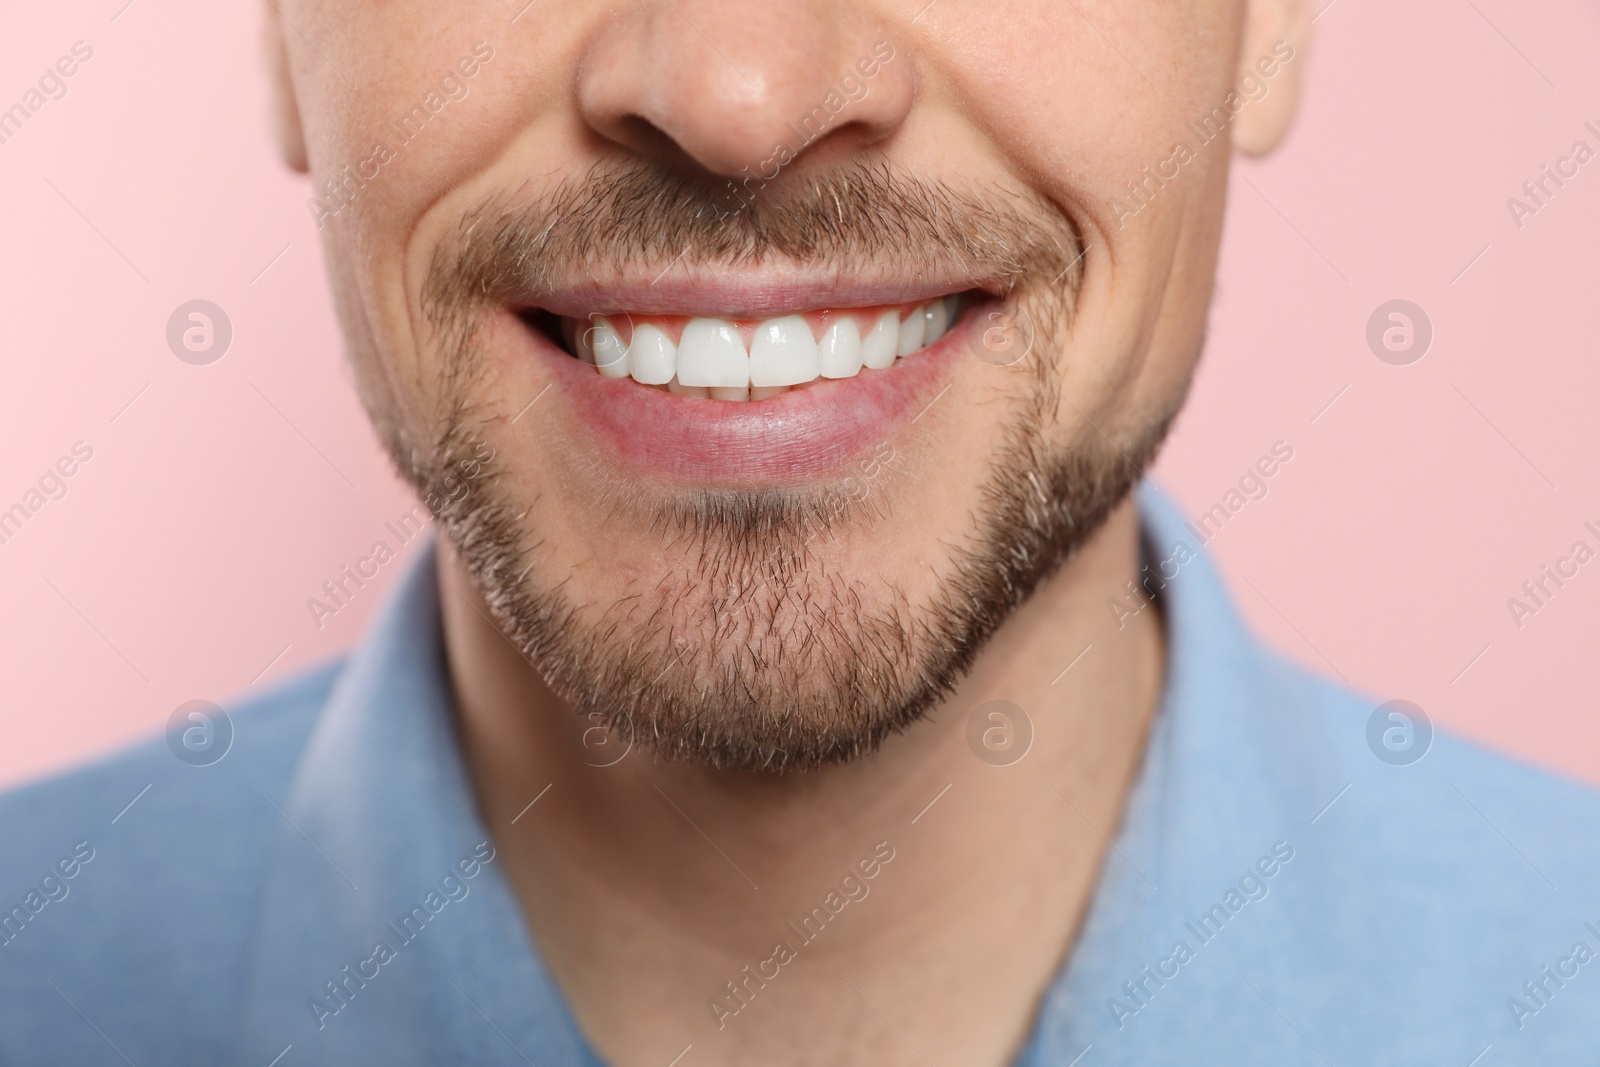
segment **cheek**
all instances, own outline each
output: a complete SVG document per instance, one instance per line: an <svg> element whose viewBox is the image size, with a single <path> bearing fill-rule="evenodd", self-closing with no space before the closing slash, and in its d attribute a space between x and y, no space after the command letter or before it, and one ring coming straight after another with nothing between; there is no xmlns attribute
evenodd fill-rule
<svg viewBox="0 0 1600 1067"><path fill-rule="evenodd" d="M1011 170L1077 219L1087 246L1084 286L1071 330L1065 332L1055 354L1065 390L1057 417L1079 427L1084 416L1114 419L1119 409L1168 407L1191 373L1203 332L1220 234L1220 209L1226 191L1227 137L1203 145L1187 128L1187 122L1223 99L1233 80L1226 48L1194 49L1185 42L1214 38L1227 13L1193 5L1151 5L1136 12L1105 3L1072 6L1041 2L1017 7L1002 27L981 16L958 16L961 46L946 57L956 68L962 107L982 117L974 123L996 142ZM1121 227L1114 202L1172 154L1177 142L1186 140L1195 155L1171 181L1152 183L1157 191ZM1110 47L1085 17L1118 46Z"/></svg>
<svg viewBox="0 0 1600 1067"><path fill-rule="evenodd" d="M1216 40L1221 13L1190 4L1129 5L1096 0L1064 5L1052 0L1008 5L1004 21L980 11L952 13L951 40L961 42L942 57L962 97L962 109L983 115L981 123L1030 184L1052 190L1090 215L1102 229L1110 219L1102 203L1149 165L1168 155L1186 120L1221 101L1233 81L1226 48L1196 49L1194 40Z"/></svg>

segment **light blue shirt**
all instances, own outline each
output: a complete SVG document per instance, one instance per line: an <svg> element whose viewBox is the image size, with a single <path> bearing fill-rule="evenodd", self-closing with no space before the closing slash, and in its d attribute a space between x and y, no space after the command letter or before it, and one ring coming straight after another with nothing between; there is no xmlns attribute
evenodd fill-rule
<svg viewBox="0 0 1600 1067"><path fill-rule="evenodd" d="M1042 1001L1023 1067L1118 1064L1474 1065L1596 1063L1600 1045L1600 805L1593 792L1427 730L1314 678L1262 648L1242 627L1212 566L1172 505L1148 486L1140 490L1147 560L1170 576L1161 598L1169 629L1169 678L1149 747L1076 945ZM205 767L182 762L165 739L0 799L0 1064L97 1065L596 1065L527 931L469 787L454 734L431 552L421 558L350 658L229 710L235 734L226 758Z"/></svg>

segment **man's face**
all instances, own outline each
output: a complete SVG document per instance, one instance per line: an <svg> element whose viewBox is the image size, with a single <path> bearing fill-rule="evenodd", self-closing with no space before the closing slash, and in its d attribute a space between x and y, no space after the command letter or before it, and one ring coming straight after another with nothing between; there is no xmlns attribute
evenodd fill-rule
<svg viewBox="0 0 1600 1067"><path fill-rule="evenodd" d="M1004 619L1128 493L1180 404L1202 341L1232 142L1264 148L1286 124L1297 80L1292 3L1010 0L1006 3L698 0L473 0L452 4L279 0L288 154L307 157L337 303L363 398L402 470L441 504L447 534L503 627L556 692L578 709L624 720L665 754L739 767L798 768L859 755L933 706Z"/></svg>

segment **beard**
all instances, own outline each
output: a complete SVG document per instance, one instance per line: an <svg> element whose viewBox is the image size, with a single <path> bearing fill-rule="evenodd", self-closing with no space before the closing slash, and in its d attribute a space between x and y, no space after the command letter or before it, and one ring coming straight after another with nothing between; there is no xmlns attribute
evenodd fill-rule
<svg viewBox="0 0 1600 1067"><path fill-rule="evenodd" d="M1081 239L1071 219L1041 199L1007 190L981 199L882 168L853 167L817 177L783 194L738 202L668 171L638 164L596 170L535 203L488 203L474 210L436 254L424 283L423 308L443 356L432 425L412 425L367 402L401 474L428 500L501 631L580 720L604 724L620 741L641 743L665 758L742 771L802 771L862 758L948 697L998 628L1102 524L1151 462L1182 400L1186 385L1114 440L1087 419L1073 436L1057 426L1059 342L1070 324L1082 275ZM575 596L544 550L547 518L503 463L481 462L483 444L514 432L490 384L489 361L476 339L484 314L551 290L564 278L657 265L687 247L701 266L720 267L782 260L835 267L889 261L911 273L957 265L964 276L985 278L1029 340L1027 357L1005 372L1027 379L1001 423L999 441L969 514L958 516L930 582L915 591L838 561L823 546L891 542L901 460L889 442L826 485L600 491L617 520L655 553L648 574L608 601Z"/></svg>

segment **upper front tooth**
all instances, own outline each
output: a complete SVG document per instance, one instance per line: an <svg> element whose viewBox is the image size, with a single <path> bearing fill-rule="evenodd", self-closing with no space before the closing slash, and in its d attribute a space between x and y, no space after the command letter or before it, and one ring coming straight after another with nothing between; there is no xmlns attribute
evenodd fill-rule
<svg viewBox="0 0 1600 1067"><path fill-rule="evenodd" d="M881 316L862 340L862 362L865 367L873 369L883 369L892 365L895 359L901 327L898 312L888 311Z"/></svg>
<svg viewBox="0 0 1600 1067"><path fill-rule="evenodd" d="M922 309L925 319L924 345L930 345L942 337L948 327L948 308L945 300L941 299L930 302Z"/></svg>
<svg viewBox="0 0 1600 1067"><path fill-rule="evenodd" d="M618 378L628 376L627 347L616 329L606 317L598 317L588 332L589 346L594 354L594 361L601 374L607 377Z"/></svg>
<svg viewBox="0 0 1600 1067"><path fill-rule="evenodd" d="M747 387L750 383L750 360L741 337L730 323L719 319L696 318L687 323L680 338L677 355L677 376L681 384L688 386L727 388Z"/></svg>
<svg viewBox="0 0 1600 1067"><path fill-rule="evenodd" d="M671 382L675 374L677 362L677 346L657 327L646 324L635 329L628 351L628 371L634 379L642 384L661 385Z"/></svg>
<svg viewBox="0 0 1600 1067"><path fill-rule="evenodd" d="M862 343L859 327L853 317L845 316L828 327L819 345L821 376L828 378L843 378L857 375L863 366Z"/></svg>
<svg viewBox="0 0 1600 1067"><path fill-rule="evenodd" d="M926 317L919 309L906 316L900 326L896 354L902 357L911 355L923 346L926 321Z"/></svg>
<svg viewBox="0 0 1600 1067"><path fill-rule="evenodd" d="M755 387L796 385L809 382L817 378L820 372L820 354L809 324L805 318L796 315L764 321L757 329L750 349L749 362L750 384Z"/></svg>

